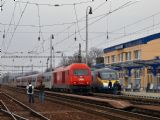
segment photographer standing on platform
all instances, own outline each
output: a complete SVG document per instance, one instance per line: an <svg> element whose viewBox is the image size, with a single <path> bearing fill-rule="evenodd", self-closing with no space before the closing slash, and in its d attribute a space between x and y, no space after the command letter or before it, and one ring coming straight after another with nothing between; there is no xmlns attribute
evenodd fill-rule
<svg viewBox="0 0 160 120"><path fill-rule="evenodd" d="M27 93L29 98L29 103L34 103L34 87L29 80L29 83L26 88L27 89Z"/></svg>

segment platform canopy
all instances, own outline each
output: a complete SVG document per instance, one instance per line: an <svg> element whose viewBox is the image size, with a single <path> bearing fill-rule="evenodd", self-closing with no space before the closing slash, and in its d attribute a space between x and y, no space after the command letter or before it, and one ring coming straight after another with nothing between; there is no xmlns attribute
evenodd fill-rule
<svg viewBox="0 0 160 120"><path fill-rule="evenodd" d="M143 65L144 66L152 66L157 65L155 66L160 66L160 59L158 58L156 59L149 60L145 60L135 61L134 63Z"/></svg>
<svg viewBox="0 0 160 120"><path fill-rule="evenodd" d="M97 64L93 67L97 68L108 67L116 70L129 69L133 69L145 67L151 66L149 67L155 67L156 65L156 67L160 66L160 59L154 59L150 60L138 60L123 62L108 64L103 64L105 63L101 64L103 63L99 64Z"/></svg>
<svg viewBox="0 0 160 120"><path fill-rule="evenodd" d="M119 67L119 71L121 69L131 69L138 68L142 68L144 65L137 63L134 61L128 61L126 62L114 63L110 65L112 68L117 68L117 71ZM138 61L139 61L139 60L138 59Z"/></svg>

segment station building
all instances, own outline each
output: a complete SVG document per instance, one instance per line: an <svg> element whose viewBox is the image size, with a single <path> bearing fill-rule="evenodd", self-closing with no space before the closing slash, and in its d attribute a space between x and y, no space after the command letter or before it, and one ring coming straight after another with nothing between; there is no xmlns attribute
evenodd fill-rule
<svg viewBox="0 0 160 120"><path fill-rule="evenodd" d="M118 75L121 83L125 87L129 86L127 85L132 85L132 87L139 87L141 91L146 89L148 84L153 88L156 89L160 89L160 33L156 33L145 37L134 40L124 43L110 47L104 49L104 63L108 66L110 66L118 71Z"/></svg>

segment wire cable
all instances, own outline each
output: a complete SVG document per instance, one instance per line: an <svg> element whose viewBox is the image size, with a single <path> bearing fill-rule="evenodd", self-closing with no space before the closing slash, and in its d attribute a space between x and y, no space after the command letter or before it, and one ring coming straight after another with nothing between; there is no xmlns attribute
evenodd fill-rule
<svg viewBox="0 0 160 120"><path fill-rule="evenodd" d="M131 2L128 2L124 4L119 7L108 13L106 13L101 17L90 23L89 25L92 25L97 22L101 20L108 15L113 13L123 8L130 6L132 4L128 4ZM65 38L55 43L56 45L59 44L68 39L68 36L67 38ZM84 27L80 29L80 31L85 29L85 27ZM75 34L71 34L69 37L71 37ZM69 27L71 27L70 25Z"/></svg>
<svg viewBox="0 0 160 120"><path fill-rule="evenodd" d="M76 11L76 7L74 3L74 6L75 15L76 19L76 23L78 30L79 35L81 40L85 40L82 38L82 34L81 36L79 25L78 20L78 16Z"/></svg>
<svg viewBox="0 0 160 120"><path fill-rule="evenodd" d="M14 27L14 31L9 41L8 45L6 49L6 53L9 48L13 38L16 30L18 26L23 15L25 11L28 4L27 2L26 4L19 19L17 24L15 28Z"/></svg>
<svg viewBox="0 0 160 120"><path fill-rule="evenodd" d="M43 3L43 4L32 2L28 2L29 3L27 4L34 5L46 6L53 7L66 6L73 6L74 4L77 5L89 3L94 1L92 0L89 1L81 2L66 4L68 3L57 4L53 4ZM15 2L17 2L21 3L26 4L27 2L21 1L16 0Z"/></svg>
<svg viewBox="0 0 160 120"><path fill-rule="evenodd" d="M15 2L13 11L12 15L8 28L6 32L5 39L7 37L10 27L12 23L12 19L13 20L16 7L17 3L16 4ZM7 49L5 45L5 40L3 39L1 46L1 50L4 46L4 49Z"/></svg>

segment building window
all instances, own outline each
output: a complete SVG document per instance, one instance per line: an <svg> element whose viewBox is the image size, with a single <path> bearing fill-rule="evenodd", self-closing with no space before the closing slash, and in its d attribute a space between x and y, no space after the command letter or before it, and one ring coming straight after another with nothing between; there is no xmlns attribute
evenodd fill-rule
<svg viewBox="0 0 160 120"><path fill-rule="evenodd" d="M119 76L117 76L121 79L124 78L124 73L123 72L119 72Z"/></svg>
<svg viewBox="0 0 160 120"><path fill-rule="evenodd" d="M105 58L106 64L109 64L110 62L110 56L106 56Z"/></svg>
<svg viewBox="0 0 160 120"><path fill-rule="evenodd" d="M120 54L119 55L119 62L123 62L123 53L122 53Z"/></svg>
<svg viewBox="0 0 160 120"><path fill-rule="evenodd" d="M112 62L113 63L117 62L116 61L116 55L113 55L111 56Z"/></svg>
<svg viewBox="0 0 160 120"><path fill-rule="evenodd" d="M141 73L141 71L139 70L135 70L135 79L140 79Z"/></svg>
<svg viewBox="0 0 160 120"><path fill-rule="evenodd" d="M134 50L134 55L136 60L142 59L141 58L141 51L140 50L136 50L135 52Z"/></svg>
<svg viewBox="0 0 160 120"><path fill-rule="evenodd" d="M131 52L127 52L126 55L126 61L132 60L131 59Z"/></svg>

